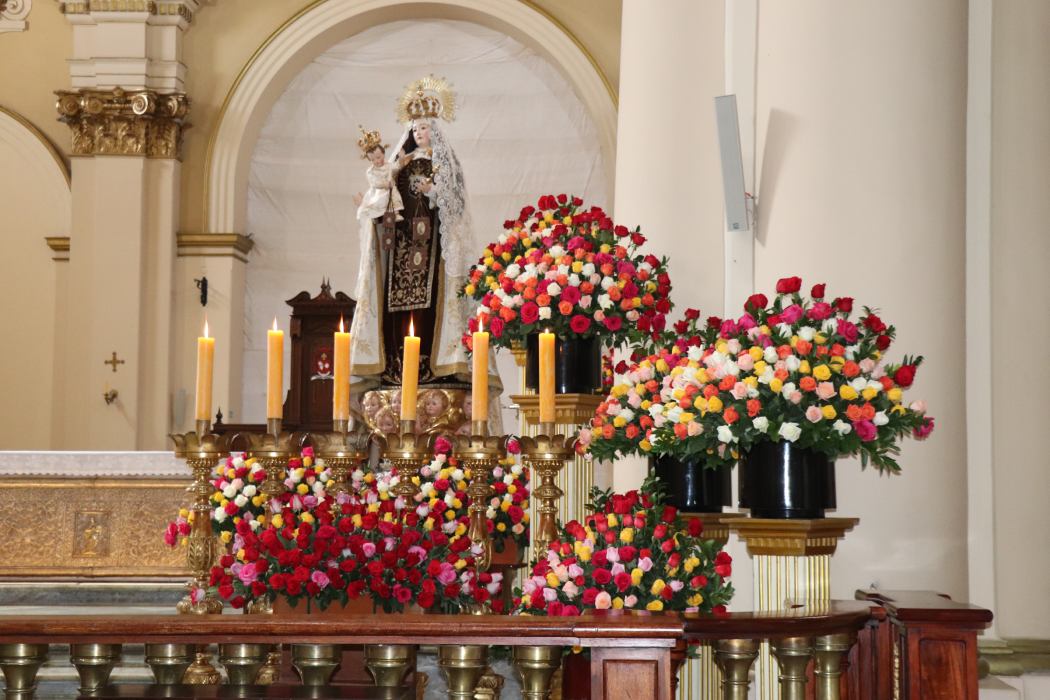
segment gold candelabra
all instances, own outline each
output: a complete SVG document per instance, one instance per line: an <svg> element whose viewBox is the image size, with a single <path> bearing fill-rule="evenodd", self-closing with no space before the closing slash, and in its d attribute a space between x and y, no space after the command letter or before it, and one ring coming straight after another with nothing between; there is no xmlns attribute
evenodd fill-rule
<svg viewBox="0 0 1050 700"><path fill-rule="evenodd" d="M403 497L406 501L412 499L421 490L416 481L420 470L429 460L432 454L432 437L424 435L416 435L416 420L402 420L399 433L380 437L383 457L389 460L398 473L398 483L393 486L392 490L395 495Z"/></svg>
<svg viewBox="0 0 1050 700"><path fill-rule="evenodd" d="M311 434L309 438L317 451L317 455L331 470L336 494L350 492L350 475L353 469L369 459L372 434L364 428L362 421L355 421L355 427L351 429L347 420L334 420L332 432Z"/></svg>
<svg viewBox="0 0 1050 700"><path fill-rule="evenodd" d="M261 493L269 498L274 498L284 492L285 488L282 477L282 472L287 469L288 461L293 454L297 454L305 439L305 434L283 432L281 418L268 418L266 433L251 433L247 435L249 448L248 453L250 457L254 457L264 468L266 477L260 489Z"/></svg>
<svg viewBox="0 0 1050 700"><path fill-rule="evenodd" d="M489 483L490 473L506 454L505 437L489 436L487 421L471 421L471 436L456 436L453 441L453 454L463 468L471 470L472 478L467 490L471 502L469 508L469 523L467 535L473 544L481 550L476 555L476 564L478 572L487 571L491 564L492 554L491 539L488 527L487 508L494 491Z"/></svg>
<svg viewBox="0 0 1050 700"><path fill-rule="evenodd" d="M532 492L539 502L537 509L539 515L535 540L536 551L541 555L558 536L557 527L558 500L565 493L556 484L557 476L568 459L572 458L574 437L556 434L553 423L541 423L538 436L520 438L521 454L526 468L532 468L539 479L539 484Z"/></svg>
<svg viewBox="0 0 1050 700"><path fill-rule="evenodd" d="M226 450L221 437L211 433L209 420L198 420L196 432L170 435L175 447L175 457L185 460L193 474L193 481L187 489L192 498L191 514L192 520L187 546L187 562L193 576L187 584L188 594L176 605L179 613L198 614L222 613L222 603L208 588L210 570L214 562L216 545L211 526L212 515L210 502L213 488L209 482L209 478L216 464Z"/></svg>

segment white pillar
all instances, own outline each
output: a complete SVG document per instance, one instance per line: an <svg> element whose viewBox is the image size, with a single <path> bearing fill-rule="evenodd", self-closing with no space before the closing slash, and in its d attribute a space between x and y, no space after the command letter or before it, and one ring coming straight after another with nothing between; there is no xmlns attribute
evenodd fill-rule
<svg viewBox="0 0 1050 700"><path fill-rule="evenodd" d="M640 226L654 254L668 257L677 317L688 307L697 307L706 315L721 315L723 304L723 216L721 181L713 98L724 92L724 11L721 4L681 0L625 0L623 4L620 75L620 93L615 190L615 221L631 228ZM644 473L644 464L617 463L613 483L617 491L638 486Z"/></svg>

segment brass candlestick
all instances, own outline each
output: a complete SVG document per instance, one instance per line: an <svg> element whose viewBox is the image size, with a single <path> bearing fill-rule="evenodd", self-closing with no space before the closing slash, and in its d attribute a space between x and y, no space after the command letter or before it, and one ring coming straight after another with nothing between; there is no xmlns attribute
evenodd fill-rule
<svg viewBox="0 0 1050 700"><path fill-rule="evenodd" d="M557 539L558 535L557 529L558 501L564 493L556 484L557 476L567 460L572 458L574 438L555 434L554 423L540 423L540 434L534 437L523 437L519 440L523 461L527 468L533 468L539 479L539 486L532 492L538 500L538 526L535 538L536 552L542 557L551 542Z"/></svg>
<svg viewBox="0 0 1050 700"><path fill-rule="evenodd" d="M212 471L225 450L222 438L210 432L210 421L198 419L196 432L169 435L175 444L175 454L177 458L184 459L192 471L194 479L187 491L192 497L192 521L187 550L187 562L192 572L192 578L187 584L188 594L176 605L179 613L198 614L210 614L221 613L223 603L208 590L209 574L215 558L215 542L211 526L212 514L210 499L214 490L209 481Z"/></svg>
<svg viewBox="0 0 1050 700"><path fill-rule="evenodd" d="M259 492L271 499L282 494L286 491L281 472L287 469L288 461L295 451L295 447L301 445L304 436L281 431L281 418L271 418L266 421L268 432L264 434L251 433L247 435L249 446L248 455L258 460L265 470L267 476Z"/></svg>
<svg viewBox="0 0 1050 700"><path fill-rule="evenodd" d="M331 470L334 483L333 493L349 493L350 485L350 474L354 468L368 459L372 436L370 432L361 427L361 422L357 422L353 431L348 431L349 421L337 420L333 422L333 431L328 433L315 433L311 435L318 456Z"/></svg>
<svg viewBox="0 0 1050 700"><path fill-rule="evenodd" d="M400 433L381 437L384 458L388 459L397 471L399 479L392 489L394 495L403 497L407 502L420 492L420 486L413 481L413 477L418 477L419 471L428 461L432 453L431 437L416 434L416 420L402 420Z"/></svg>
<svg viewBox="0 0 1050 700"><path fill-rule="evenodd" d="M491 496L495 493L489 483L491 471L506 454L504 443L504 438L488 435L487 421L472 421L472 436L455 436L453 451L462 468L471 470L472 478L467 492L470 497L469 516L470 520L467 535L474 544L479 546L481 550L476 557L477 571L487 571L491 563L492 554L491 539L488 528L488 521L486 513Z"/></svg>

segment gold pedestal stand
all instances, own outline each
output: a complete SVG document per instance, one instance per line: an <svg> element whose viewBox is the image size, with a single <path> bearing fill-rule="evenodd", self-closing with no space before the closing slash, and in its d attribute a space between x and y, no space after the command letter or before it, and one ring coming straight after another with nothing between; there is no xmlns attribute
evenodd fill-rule
<svg viewBox="0 0 1050 700"><path fill-rule="evenodd" d="M729 521L729 526L745 544L753 560L755 611L777 611L792 603L818 604L830 602L830 561L840 539L860 522L858 518L784 519L735 518ZM768 643L762 643L756 672L758 699L763 700L778 700L782 697L777 676L783 672L797 677L794 658L784 644L773 650ZM774 656L781 660L774 664Z"/></svg>
<svg viewBox="0 0 1050 700"><path fill-rule="evenodd" d="M564 496L564 492L556 483L558 475L565 466L565 462L574 456L573 443L575 438L555 433L555 423L540 423L539 434L520 438L521 451L525 467L533 470L540 482L533 490L533 495L538 501L537 509L538 515L537 525L533 534L534 556L543 556L551 542L558 538L557 522L558 510L558 501Z"/></svg>
<svg viewBox="0 0 1050 700"><path fill-rule="evenodd" d="M432 443L433 437L416 434L416 420L401 420L400 433L377 437L381 444L383 457L391 462L398 474L398 483L393 486L392 491L395 495L400 496L407 500L411 499L420 492L419 479L419 471L432 458Z"/></svg>
<svg viewBox="0 0 1050 700"><path fill-rule="evenodd" d="M475 546L481 550L475 556L477 571L482 572L487 571L491 565L492 553L491 539L486 512L491 498L495 492L489 483L491 472L506 455L505 438L489 435L487 421L472 421L472 434L468 436L455 436L453 440L453 454L463 469L471 471L471 481L467 490L470 497L469 516L470 520L467 535Z"/></svg>

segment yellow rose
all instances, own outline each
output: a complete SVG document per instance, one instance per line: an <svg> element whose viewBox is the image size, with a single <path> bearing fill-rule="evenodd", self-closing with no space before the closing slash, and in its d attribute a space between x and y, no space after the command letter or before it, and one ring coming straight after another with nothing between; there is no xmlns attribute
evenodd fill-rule
<svg viewBox="0 0 1050 700"><path fill-rule="evenodd" d="M760 359L760 360L755 361L754 366L753 373L756 375L760 375L764 373L768 365L765 361Z"/></svg>
<svg viewBox="0 0 1050 700"><path fill-rule="evenodd" d="M848 401L855 400L858 396L857 391L852 387L848 385L843 385L840 389L839 393L840 397Z"/></svg>
<svg viewBox="0 0 1050 700"><path fill-rule="evenodd" d="M866 401L871 401L876 396L878 392L875 388L871 387L867 387L860 393Z"/></svg>
<svg viewBox="0 0 1050 700"><path fill-rule="evenodd" d="M624 602L621 597L617 597L613 599L612 604L613 609L622 609L624 606Z"/></svg>
<svg viewBox="0 0 1050 700"><path fill-rule="evenodd" d="M687 599L688 605L693 607L701 605L704 600L702 594L698 593Z"/></svg>
<svg viewBox="0 0 1050 700"><path fill-rule="evenodd" d="M895 403L899 403L902 399L903 393L900 388L894 387L887 392L887 395L890 400Z"/></svg>
<svg viewBox="0 0 1050 700"><path fill-rule="evenodd" d="M751 357L753 361L757 362L761 360L764 356L763 349L757 346L753 346L748 349L748 353Z"/></svg>
<svg viewBox="0 0 1050 700"><path fill-rule="evenodd" d="M814 343L820 345L827 344L827 337L821 333L817 333L814 337Z"/></svg>
<svg viewBox="0 0 1050 700"><path fill-rule="evenodd" d="M708 401L702 396L697 396L693 403L694 407L698 410L704 413L708 410Z"/></svg>
<svg viewBox="0 0 1050 700"><path fill-rule="evenodd" d="M557 588L560 587L561 583L558 578L558 576L553 572L549 572L546 576L546 581L547 585L553 588Z"/></svg>
<svg viewBox="0 0 1050 700"><path fill-rule="evenodd" d="M646 605L646 610L653 611L662 611L664 607L662 600L656 600L652 601Z"/></svg>
<svg viewBox="0 0 1050 700"><path fill-rule="evenodd" d="M473 284L469 284L465 286L464 291L467 296L474 296L476 288Z"/></svg>
<svg viewBox="0 0 1050 700"><path fill-rule="evenodd" d="M296 488L297 492L301 495L305 495L309 493L309 486L304 483L299 483Z"/></svg>
<svg viewBox="0 0 1050 700"><path fill-rule="evenodd" d="M627 422L626 419L620 416L618 416L613 419L613 426L616 428L621 428L625 427Z"/></svg>
<svg viewBox="0 0 1050 700"><path fill-rule="evenodd" d="M820 381L828 381L831 377L831 369L825 364L821 364L813 368L813 374L814 378Z"/></svg>
<svg viewBox="0 0 1050 700"><path fill-rule="evenodd" d="M630 543L633 541L634 533L634 528L624 528L620 534L620 541L624 543Z"/></svg>
<svg viewBox="0 0 1050 700"><path fill-rule="evenodd" d="M607 523L609 527L616 527L618 524L618 520L615 513L608 513L607 516Z"/></svg>
<svg viewBox="0 0 1050 700"><path fill-rule="evenodd" d="M667 584L662 579L658 579L654 581L650 589L651 595L660 595L661 591L665 588Z"/></svg>
<svg viewBox="0 0 1050 700"><path fill-rule="evenodd" d="M727 354L728 350L728 344L724 341L719 341L716 345L716 350L723 354Z"/></svg>
<svg viewBox="0 0 1050 700"><path fill-rule="evenodd" d="M223 543L229 543L232 539L233 532L229 531L224 531L220 534L220 538Z"/></svg>
<svg viewBox="0 0 1050 700"><path fill-rule="evenodd" d="M775 377L769 381L769 387L772 392L776 394L780 393L783 387L783 382L778 378Z"/></svg>
<svg viewBox="0 0 1050 700"><path fill-rule="evenodd" d="M463 569L466 565L466 560L464 559L459 559L455 562L454 567L458 570L459 570Z"/></svg>
<svg viewBox="0 0 1050 700"><path fill-rule="evenodd" d="M496 525L496 527L497 531L501 532L505 532L506 530L506 524L501 522Z"/></svg>
<svg viewBox="0 0 1050 700"><path fill-rule="evenodd" d="M682 412L679 417L679 423L689 423L695 418L694 414L687 412Z"/></svg>
<svg viewBox="0 0 1050 700"><path fill-rule="evenodd" d="M708 401L708 411L712 412L717 413L721 411L723 407L722 401L716 396L712 396Z"/></svg>
<svg viewBox="0 0 1050 700"><path fill-rule="evenodd" d="M810 364L808 360L801 360L798 371L802 374L810 374L811 370Z"/></svg>
<svg viewBox="0 0 1050 700"><path fill-rule="evenodd" d="M362 527L362 516L359 514L354 514L351 518L353 525L358 528ZM278 516L275 516L275 520Z"/></svg>
<svg viewBox="0 0 1050 700"><path fill-rule="evenodd" d="M837 412L833 405L825 405L821 409L823 417L828 420L832 420L837 416Z"/></svg>
<svg viewBox="0 0 1050 700"><path fill-rule="evenodd" d="M315 522L315 518L311 513L307 512L303 512L300 517L303 522L311 523Z"/></svg>
<svg viewBox="0 0 1050 700"><path fill-rule="evenodd" d="M636 586L640 584L643 577L644 573L641 568L634 568L631 572L631 578L632 584Z"/></svg>
<svg viewBox="0 0 1050 700"><path fill-rule="evenodd" d="M646 452L650 451L652 449L652 445L647 439L643 439L639 444L639 448Z"/></svg>
<svg viewBox="0 0 1050 700"><path fill-rule="evenodd" d="M684 568L686 573L690 573L700 564L700 560L695 556L691 556L685 560L684 564Z"/></svg>

